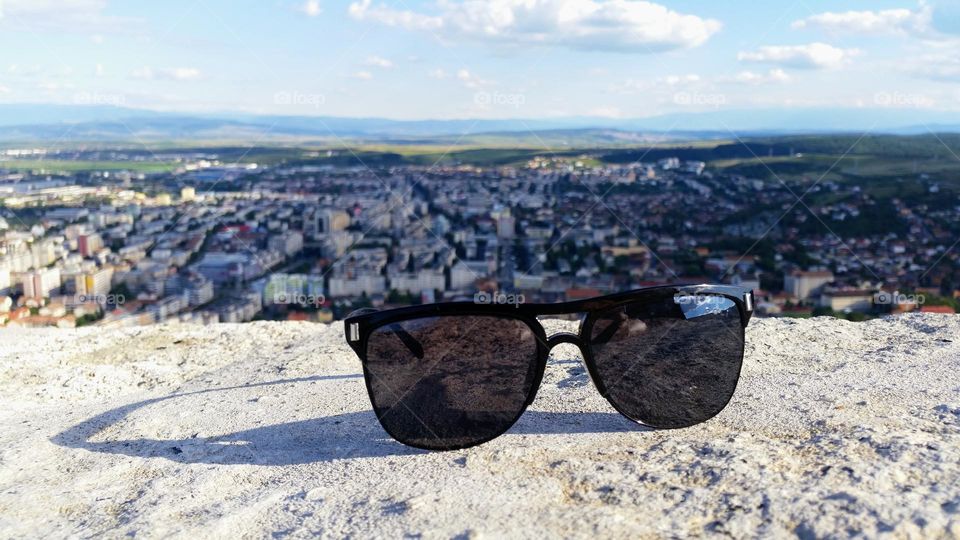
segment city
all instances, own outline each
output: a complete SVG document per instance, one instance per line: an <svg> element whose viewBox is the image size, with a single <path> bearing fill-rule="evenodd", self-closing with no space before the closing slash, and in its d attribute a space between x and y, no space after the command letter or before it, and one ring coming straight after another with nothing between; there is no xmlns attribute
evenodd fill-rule
<svg viewBox="0 0 960 540"><path fill-rule="evenodd" d="M555 302L668 283L729 283L757 290L759 314L769 316L835 315L853 320L913 311L954 313L960 293L960 253L951 250L960 232L960 201L950 185L924 172L909 175L910 189L871 189L871 184L838 180L811 172L799 180L785 180L758 157L745 166L684 159L664 148L635 160L596 152L533 153L511 164L390 164L374 155L363 159L351 149L297 152L298 159L232 160L209 148L157 153L116 150L50 155L43 148L6 150L1 165L0 322L23 327L135 326L174 321L203 324L265 320L333 321L361 307L387 307L447 300L473 301L478 293L509 294L528 302ZM84 170L91 159L107 162L110 168ZM21 160L48 158L43 170L31 161L25 171Z"/></svg>

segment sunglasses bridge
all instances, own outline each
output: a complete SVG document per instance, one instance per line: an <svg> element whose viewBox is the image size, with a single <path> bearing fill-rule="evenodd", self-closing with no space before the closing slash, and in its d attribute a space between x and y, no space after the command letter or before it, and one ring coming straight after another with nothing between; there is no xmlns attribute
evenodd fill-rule
<svg viewBox="0 0 960 540"><path fill-rule="evenodd" d="M583 360L585 370L594 386L605 398L607 393L601 390L602 385L598 385L592 372L586 364L587 352L587 345L579 334L570 332L561 332L547 337L546 348L548 356L556 346L563 344L570 344L576 346L579 350ZM537 391L527 399L528 407L534 401Z"/></svg>
<svg viewBox="0 0 960 540"><path fill-rule="evenodd" d="M546 344L546 347L548 352L558 345L566 343L574 345L578 347L583 355L586 349L586 344L578 334L570 332L561 332L548 337Z"/></svg>

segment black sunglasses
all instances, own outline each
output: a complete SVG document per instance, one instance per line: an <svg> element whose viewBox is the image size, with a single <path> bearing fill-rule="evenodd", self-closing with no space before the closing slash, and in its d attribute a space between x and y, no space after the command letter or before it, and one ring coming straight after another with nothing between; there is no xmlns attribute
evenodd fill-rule
<svg viewBox="0 0 960 540"><path fill-rule="evenodd" d="M407 445L430 450L458 450L486 442L508 431L533 401L542 379L550 350L561 342L579 346L595 386L614 408L628 418L654 428L684 428L703 422L718 414L732 398L739 378L745 345L745 329L753 312L753 293L748 289L729 286L696 285L656 287L592 299L556 304L498 303L494 296L489 303L467 302L434 304L383 311L364 309L350 315L344 323L348 342L361 359L368 392L377 418L390 436ZM547 336L537 316L581 314L580 332Z"/></svg>

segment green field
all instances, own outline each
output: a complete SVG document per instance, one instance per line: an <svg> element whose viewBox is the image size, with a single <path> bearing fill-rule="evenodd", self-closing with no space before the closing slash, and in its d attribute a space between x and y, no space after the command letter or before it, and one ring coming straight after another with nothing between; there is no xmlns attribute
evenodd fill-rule
<svg viewBox="0 0 960 540"><path fill-rule="evenodd" d="M924 175L932 182L936 182L947 188L960 191L960 159L955 159L951 156L935 159L926 157L914 158L895 158L871 155L804 155L800 157L784 157L720 160L708 163L712 167L727 173L762 179L804 183L818 182L834 182L842 184L860 184L865 186L871 194L878 196L892 196L904 190L920 187L915 181Z"/></svg>
<svg viewBox="0 0 960 540"><path fill-rule="evenodd" d="M111 172L126 171L137 173L152 173L171 172L180 165L175 163L148 162L87 161L46 159L44 160L12 160L0 161L0 169L39 173L69 173L107 171Z"/></svg>
<svg viewBox="0 0 960 540"><path fill-rule="evenodd" d="M264 165L311 165L389 167L406 165L429 166L433 165L518 166L538 157L584 162L588 166L633 164L639 161L650 163L668 157L707 162L709 169L759 179L803 183L822 181L864 184L877 195L886 196L919 187L915 181L924 177L950 190L960 190L960 135L906 137L878 136L861 138L847 135L763 138L744 140L657 141L626 144L617 135L594 131L475 135L458 138L448 136L385 142L355 140L297 141L259 145L163 142L145 147L127 143L109 147L118 150L165 155L198 152L213 156L223 163L256 163ZM174 171L179 164L171 162L145 161L93 161L53 159L0 161L0 168L45 173L67 173L97 171L129 171L139 173L159 173Z"/></svg>

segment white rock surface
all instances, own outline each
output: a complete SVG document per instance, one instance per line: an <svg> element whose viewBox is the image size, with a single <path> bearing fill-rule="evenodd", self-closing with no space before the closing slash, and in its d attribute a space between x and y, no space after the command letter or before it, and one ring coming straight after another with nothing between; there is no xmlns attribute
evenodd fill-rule
<svg viewBox="0 0 960 540"><path fill-rule="evenodd" d="M268 323L208 327L170 326L108 330L0 330L0 537L222 537L307 536L352 537L420 535L429 538L540 537L783 536L960 537L960 317L915 315L860 324L831 320L756 320L750 325L744 376L731 406L707 424L680 431L644 431L616 414L592 387L573 345L556 348L537 401L509 434L476 449L433 454L410 449L388 439L371 412L357 361L342 340L342 326ZM570 323L548 322L548 332L569 328Z"/></svg>

